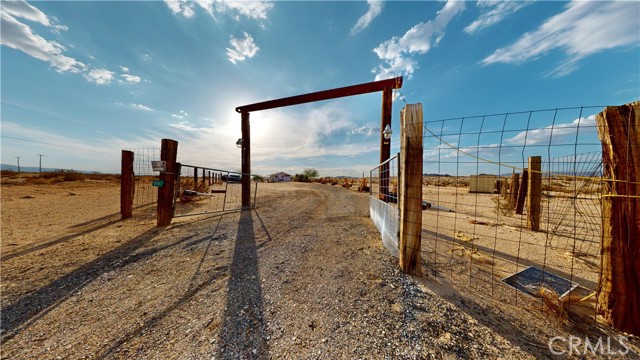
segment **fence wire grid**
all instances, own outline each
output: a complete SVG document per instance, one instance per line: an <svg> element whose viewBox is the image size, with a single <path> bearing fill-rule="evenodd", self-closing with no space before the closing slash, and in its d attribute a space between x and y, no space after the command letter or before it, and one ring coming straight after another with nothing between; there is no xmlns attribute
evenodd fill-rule
<svg viewBox="0 0 640 360"><path fill-rule="evenodd" d="M151 205L157 205L158 192L158 188L152 186L152 181L157 178L158 173L153 171L152 166L152 161L160 161L160 148L132 148L123 150L133 151L134 155L133 167L134 175L133 217L150 216L155 214L155 207Z"/></svg>
<svg viewBox="0 0 640 360"><path fill-rule="evenodd" d="M180 172L176 186L175 206L174 217L179 217L211 213L238 210L242 209L242 176L252 176L229 171L185 164L179 164ZM256 180L251 187L251 207L254 208L258 185Z"/></svg>
<svg viewBox="0 0 640 360"><path fill-rule="evenodd" d="M369 189L370 195L374 197L389 203L398 203L398 192L399 170L398 162L400 154L395 155L371 170L369 175L370 191Z"/></svg>
<svg viewBox="0 0 640 360"><path fill-rule="evenodd" d="M569 316L583 316L595 318L598 298L595 294L601 273L602 213L603 187L602 146L598 136L595 117L605 107L595 106L532 111L431 120L425 120L423 138L423 198L430 206L422 215L422 255L427 270L445 278L455 287L484 298L515 304L529 304L538 309L544 309L552 292L557 305L567 310ZM539 230L534 231L528 222L531 199L521 194L533 172L528 171L530 157L541 157L541 190ZM637 144L628 144L629 150L637 152Z"/></svg>

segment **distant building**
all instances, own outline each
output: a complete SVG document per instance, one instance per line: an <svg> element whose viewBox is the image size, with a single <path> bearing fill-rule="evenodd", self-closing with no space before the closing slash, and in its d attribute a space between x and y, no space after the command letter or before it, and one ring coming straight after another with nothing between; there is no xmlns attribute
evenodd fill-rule
<svg viewBox="0 0 640 360"><path fill-rule="evenodd" d="M481 175L470 175L470 187L469 192L472 193L491 193L489 194L495 193L495 185L497 177L496 175L479 174Z"/></svg>
<svg viewBox="0 0 640 360"><path fill-rule="evenodd" d="M269 176L269 182L290 182L291 180L291 175L288 174L283 172L279 172Z"/></svg>

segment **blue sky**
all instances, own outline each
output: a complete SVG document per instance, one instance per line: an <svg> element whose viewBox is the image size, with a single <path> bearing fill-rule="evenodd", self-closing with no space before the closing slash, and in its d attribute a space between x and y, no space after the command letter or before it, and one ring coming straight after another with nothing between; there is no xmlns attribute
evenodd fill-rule
<svg viewBox="0 0 640 360"><path fill-rule="evenodd" d="M234 142L241 136L239 115L234 107L261 101L404 75L403 95L408 103L423 103L425 121L465 116L562 107L621 104L640 99L640 2L395 2L334 2L248 1L236 2L201 0L197 1L99 2L2 2L1 93L2 163L15 164L18 155L22 166L37 166L40 153L45 167L119 172L120 149L158 147L162 138L179 140L179 162L232 170L240 169L240 153ZM322 176L359 175L375 166L379 157L380 92L330 101L252 113L252 172L266 175L280 170L294 174L309 166L318 169ZM487 149L502 144L517 144L523 122L501 139L488 135L480 139L450 139L454 145L472 151L475 144ZM581 116L575 112L560 113L555 125L591 124L598 109L590 109ZM543 143L552 119L547 115L532 120L530 141ZM399 151L399 114L404 103L399 96L394 102L392 152ZM437 141L425 139L425 161L445 151ZM453 129L461 123L446 122Z"/></svg>

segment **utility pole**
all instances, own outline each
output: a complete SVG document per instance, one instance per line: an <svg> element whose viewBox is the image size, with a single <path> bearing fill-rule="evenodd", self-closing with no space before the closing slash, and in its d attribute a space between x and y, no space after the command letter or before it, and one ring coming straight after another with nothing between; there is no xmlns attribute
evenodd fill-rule
<svg viewBox="0 0 640 360"><path fill-rule="evenodd" d="M39 173L43 172L42 171L42 165L41 167L42 161L42 157L45 155L41 154L37 154L39 157Z"/></svg>
<svg viewBox="0 0 640 360"><path fill-rule="evenodd" d="M17 159L18 173L20 173L20 163L19 161L20 157L16 157Z"/></svg>

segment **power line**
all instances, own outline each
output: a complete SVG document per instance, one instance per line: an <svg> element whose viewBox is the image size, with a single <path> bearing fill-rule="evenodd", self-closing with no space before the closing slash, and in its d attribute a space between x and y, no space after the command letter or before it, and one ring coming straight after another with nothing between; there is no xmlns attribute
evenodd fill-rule
<svg viewBox="0 0 640 360"><path fill-rule="evenodd" d="M62 145L43 142L27 139L8 136L4 135L0 135L3 138L13 139L16 140L28 142L42 144L51 146L55 146L65 148L86 151L98 153L111 155L115 155L115 153L110 153L99 151L83 148L74 147Z"/></svg>

